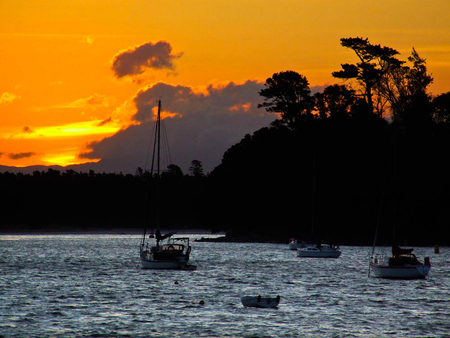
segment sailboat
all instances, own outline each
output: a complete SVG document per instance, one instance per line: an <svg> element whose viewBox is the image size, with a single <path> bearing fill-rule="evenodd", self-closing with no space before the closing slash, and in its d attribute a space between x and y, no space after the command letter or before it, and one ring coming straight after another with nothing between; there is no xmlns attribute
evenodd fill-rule
<svg viewBox="0 0 450 338"><path fill-rule="evenodd" d="M306 243L302 241L301 243L297 243L297 257L322 258L336 258L340 257L341 253L338 247L333 245L320 243L316 244L312 243ZM313 235L314 226L315 200L315 166L316 160L314 155L313 168L313 187L312 200L311 233L311 238Z"/></svg>
<svg viewBox="0 0 450 338"><path fill-rule="evenodd" d="M155 236L151 234L148 238L155 238L156 242L152 246L146 238L146 226L145 226L142 240L140 246L140 257L142 268L147 269L178 269L195 270L196 266L188 264L191 250L188 237L178 237L180 238L171 237L176 233L172 232L162 235L159 229L159 191L160 187L159 183L160 175L160 153L161 123L161 102L159 99L156 126L156 130L153 151L153 161L156 154L156 175L154 176L156 193L156 228L157 228ZM152 175L153 173L153 163L152 165Z"/></svg>
<svg viewBox="0 0 450 338"><path fill-rule="evenodd" d="M413 249L411 248L405 249L399 248L395 243L392 248L392 257L383 257L375 256L370 263L370 267L376 277L390 279L424 279L428 276L431 266L429 257L425 257L423 263L418 260L416 256L412 253Z"/></svg>
<svg viewBox="0 0 450 338"><path fill-rule="evenodd" d="M429 257L425 257L423 263L418 260L416 256L412 252L414 248L399 248L394 235L394 242L392 246L392 257L381 256L379 255L374 256L382 210L385 190L389 170L386 168L386 176L383 185L378 217L374 239L369 267L369 277L372 270L375 276L375 277L389 279L425 279L428 275L431 268L431 265ZM393 158L395 161L395 129L392 135L393 139L392 142ZM395 165L391 165L394 169L393 177L395 182ZM393 195L395 196L395 191Z"/></svg>

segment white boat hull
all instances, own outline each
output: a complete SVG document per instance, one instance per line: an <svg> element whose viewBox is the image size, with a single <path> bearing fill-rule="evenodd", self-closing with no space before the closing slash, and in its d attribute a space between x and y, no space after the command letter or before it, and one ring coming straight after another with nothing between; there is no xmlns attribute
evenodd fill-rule
<svg viewBox="0 0 450 338"><path fill-rule="evenodd" d="M394 279L423 279L427 277L429 273L430 269L430 265L421 265L399 266L395 266L383 265L374 263L370 263L370 266L375 276L379 278Z"/></svg>
<svg viewBox="0 0 450 338"><path fill-rule="evenodd" d="M280 297L272 298L268 297L252 296L242 296L241 299L242 304L247 307L268 308L277 308L278 305L280 301Z"/></svg>
<svg viewBox="0 0 450 338"><path fill-rule="evenodd" d="M297 250L298 246L298 244L296 243L290 243L288 244L289 250Z"/></svg>
<svg viewBox="0 0 450 338"><path fill-rule="evenodd" d="M298 257L319 258L336 258L340 257L341 253L341 251L337 249L323 248L321 249L308 247L306 248L300 248L297 250L298 256L297 254Z"/></svg>

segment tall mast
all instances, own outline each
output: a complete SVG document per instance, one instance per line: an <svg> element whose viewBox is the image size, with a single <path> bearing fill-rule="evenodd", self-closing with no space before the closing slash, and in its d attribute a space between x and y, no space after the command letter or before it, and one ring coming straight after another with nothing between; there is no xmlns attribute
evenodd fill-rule
<svg viewBox="0 0 450 338"><path fill-rule="evenodd" d="M159 229L159 186L160 164L160 125L161 127L160 118L161 104L161 100L158 100L158 108L156 125L155 132L155 136L153 146L153 152L151 170L151 174L153 174L155 155L157 156L156 163L157 164L155 181L156 197L156 203L155 218L156 228ZM141 246L144 247L146 236L146 230L148 222L148 211L149 205L146 209L146 214L144 228L144 233ZM150 200L152 198L149 196Z"/></svg>
<svg viewBox="0 0 450 338"><path fill-rule="evenodd" d="M316 165L316 156L314 153L313 160L313 169L312 188L312 201L311 220L311 232L310 237L311 235L311 240L313 240L314 222L315 204L315 185Z"/></svg>
<svg viewBox="0 0 450 338"><path fill-rule="evenodd" d="M156 133L157 131L157 166L156 187L156 226L158 230L159 228L159 218L160 188L160 152L161 124L161 120L160 116L161 108L161 100L158 100L157 124Z"/></svg>

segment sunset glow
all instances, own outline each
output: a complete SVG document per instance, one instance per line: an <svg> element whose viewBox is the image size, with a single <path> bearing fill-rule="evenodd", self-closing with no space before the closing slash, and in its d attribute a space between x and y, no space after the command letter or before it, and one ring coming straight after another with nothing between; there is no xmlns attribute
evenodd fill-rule
<svg viewBox="0 0 450 338"><path fill-rule="evenodd" d="M306 76L311 86L319 88L339 81L330 75L340 68L341 63L355 62L355 56L340 45L340 37L368 37L371 42L395 48L401 53L400 58L406 60L413 47L427 62L428 69L435 79L430 91L435 95L450 91L450 4L447 0L417 1L380 1L371 3L351 0L294 1L290 0L272 1L176 1L119 0L115 1L1 0L0 8L0 165L21 167L35 164L62 165L96 162L103 158L106 146L93 158L80 157L92 142L100 142L122 132L122 137L128 137L127 128L142 124L145 114L154 111L157 99L163 98L163 117L186 119L183 131L192 133L193 117L203 122L217 120L203 112L262 115L256 108L258 97L257 89L247 94L243 87L263 82L275 72L293 70ZM217 131L218 125L210 125L207 134L228 137L220 149L226 148L226 142L234 142L240 135L228 135L226 130ZM132 153L124 141L109 142L109 156L116 151ZM189 135L195 146L201 147L205 135ZM183 108L188 101L191 109L189 118ZM168 109L167 97L177 101ZM255 131L263 126L265 122L243 133ZM202 159L201 152L192 155Z"/></svg>

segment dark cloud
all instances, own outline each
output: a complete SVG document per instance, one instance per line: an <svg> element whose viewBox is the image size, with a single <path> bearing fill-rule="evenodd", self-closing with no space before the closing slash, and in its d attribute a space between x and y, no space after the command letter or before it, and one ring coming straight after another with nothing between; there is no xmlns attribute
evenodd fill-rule
<svg viewBox="0 0 450 338"><path fill-rule="evenodd" d="M173 60L181 57L182 53L176 55L172 54L172 46L166 41L159 41L155 43L150 42L129 49L121 52L115 55L112 62L112 68L117 78L141 74L149 68L158 69L167 69L172 70L174 69Z"/></svg>
<svg viewBox="0 0 450 338"><path fill-rule="evenodd" d="M34 129L33 131L30 127L27 126L24 126L22 129L22 133L34 133Z"/></svg>
<svg viewBox="0 0 450 338"><path fill-rule="evenodd" d="M190 87L160 83L141 89L136 95L134 99L137 110L133 118L141 124L133 125L106 139L89 145L91 152L85 153L80 157L91 159L101 158L104 165L108 164L110 170L117 172L127 172L134 173L137 167L144 167L146 157L152 137L152 132L154 123L151 119L158 100L162 99L162 112L173 114L164 120L168 136L172 163L180 166L185 173L193 159L202 161L205 171L210 171L219 164L225 151L234 144L240 141L244 136L270 124L277 117L256 106L262 101L258 93L263 86L262 82L248 81L243 84L236 84L232 82L222 85L209 85L204 92L196 92Z"/></svg>
<svg viewBox="0 0 450 338"><path fill-rule="evenodd" d="M98 123L99 128L100 127L108 124L112 122L112 117L109 117L105 119Z"/></svg>
<svg viewBox="0 0 450 338"><path fill-rule="evenodd" d="M34 156L37 153L31 152L23 152L21 153L12 153L8 154L8 157L13 160L17 160Z"/></svg>

